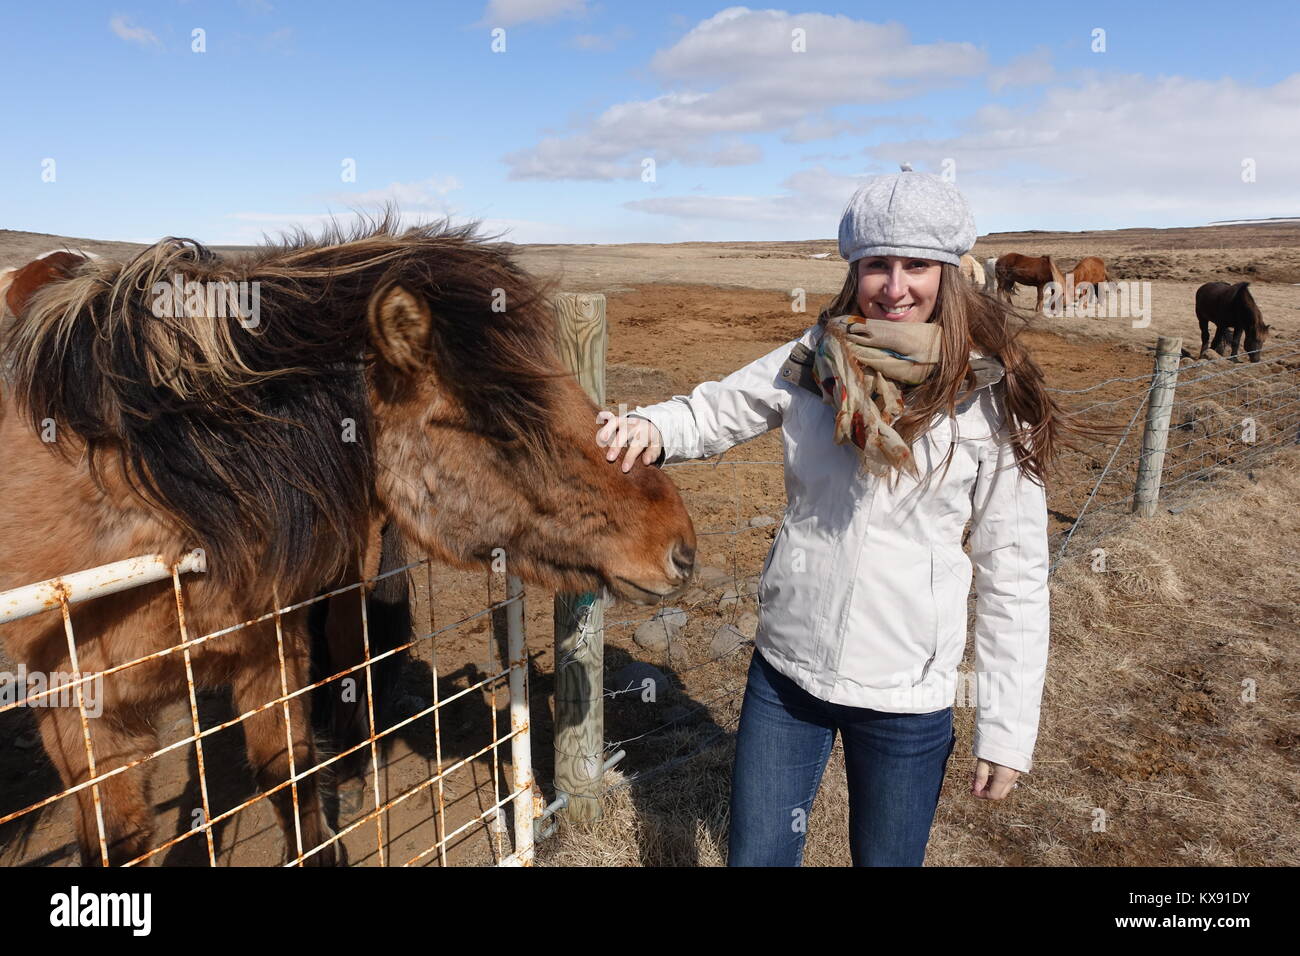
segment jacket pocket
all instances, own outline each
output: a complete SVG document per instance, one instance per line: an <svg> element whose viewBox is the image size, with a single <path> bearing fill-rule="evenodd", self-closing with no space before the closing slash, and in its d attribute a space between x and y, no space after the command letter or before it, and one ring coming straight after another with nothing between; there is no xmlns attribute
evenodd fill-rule
<svg viewBox="0 0 1300 956"><path fill-rule="evenodd" d="M787 524L787 517L783 516L782 520L776 532L760 572L757 596L757 601L761 606L764 602L765 593L770 593L769 581L769 571L777 551L781 544L782 536Z"/></svg>
<svg viewBox="0 0 1300 956"><path fill-rule="evenodd" d="M963 551L954 553L951 561L944 551L937 548L931 551L932 580L931 593L934 599L935 627L932 666L942 654L946 666L958 663L967 638L967 604L972 581L972 569Z"/></svg>
<svg viewBox="0 0 1300 956"><path fill-rule="evenodd" d="M869 535L864 544L864 554L853 586L838 666L839 676L869 688L882 691L904 691L916 685L935 655L937 627L935 599L929 576L929 563L924 542L888 535Z"/></svg>

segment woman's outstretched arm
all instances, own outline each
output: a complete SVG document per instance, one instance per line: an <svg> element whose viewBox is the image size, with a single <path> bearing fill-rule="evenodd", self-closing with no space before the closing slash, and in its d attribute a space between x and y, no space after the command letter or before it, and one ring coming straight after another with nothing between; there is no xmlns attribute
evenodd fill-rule
<svg viewBox="0 0 1300 956"><path fill-rule="evenodd" d="M688 395L677 395L667 401L648 406L639 406L628 413L628 418L646 418L658 428L663 445L662 465L720 454L734 446L780 426L796 386L782 379L780 370L797 341L808 342L810 329L800 338L784 344L719 381L703 382Z"/></svg>

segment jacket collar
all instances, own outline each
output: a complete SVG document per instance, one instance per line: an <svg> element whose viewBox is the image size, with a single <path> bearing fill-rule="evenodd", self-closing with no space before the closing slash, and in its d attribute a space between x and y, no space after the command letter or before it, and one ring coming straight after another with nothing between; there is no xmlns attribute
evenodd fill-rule
<svg viewBox="0 0 1300 956"><path fill-rule="evenodd" d="M967 387L972 391L992 385L1003 379L1005 370L1002 361L996 356L985 356L978 350L972 349L970 353L970 378L974 379L974 384Z"/></svg>

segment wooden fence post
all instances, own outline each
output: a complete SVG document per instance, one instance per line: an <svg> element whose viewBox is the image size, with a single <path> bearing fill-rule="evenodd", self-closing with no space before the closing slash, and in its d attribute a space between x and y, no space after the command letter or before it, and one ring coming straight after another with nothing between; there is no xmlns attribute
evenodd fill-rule
<svg viewBox="0 0 1300 956"><path fill-rule="evenodd" d="M603 603L599 594L591 592L579 595L556 594L554 603L555 665L555 718L554 735L556 792L569 797L564 812L570 821L593 821L602 818L601 784L604 759L603 682ZM606 302L603 294L558 293L554 301L558 349L562 360L598 406L604 406L605 356L607 343ZM596 426L594 417L591 425L593 442Z"/></svg>
<svg viewBox="0 0 1300 956"><path fill-rule="evenodd" d="M1132 512L1144 517L1154 516L1158 504L1162 472L1181 353L1181 338L1160 336L1157 343L1157 351L1150 391L1132 508Z"/></svg>

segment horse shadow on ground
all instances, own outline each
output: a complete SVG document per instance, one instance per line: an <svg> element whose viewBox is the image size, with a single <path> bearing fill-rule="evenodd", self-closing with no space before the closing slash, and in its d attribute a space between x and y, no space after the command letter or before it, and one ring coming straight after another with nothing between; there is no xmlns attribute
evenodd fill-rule
<svg viewBox="0 0 1300 956"><path fill-rule="evenodd" d="M639 860L643 866L700 866L698 835L702 829L725 854L735 732L715 721L710 705L720 695L708 694L705 700L688 693L683 677L688 667L673 664L671 659L652 664L618 647L606 645L607 691L605 729L611 752L622 749L628 754L616 767L623 773L628 793L640 824ZM749 656L753 643L746 641L729 653Z"/></svg>
<svg viewBox="0 0 1300 956"><path fill-rule="evenodd" d="M604 760L624 749L626 756L614 767L623 774L628 793L640 824L639 860L645 866L699 866L695 835L702 826L718 845L724 845L730 793L730 747L735 734L714 722L706 705L683 690L682 669L667 663L650 664L614 644L604 645ZM554 668L537 665L544 652L535 648L528 653L528 679L533 780L549 804L558 796L555 784L555 714L556 677ZM699 750L725 747L725 771L720 775L687 762ZM492 611L492 629L497 661L508 661L505 607ZM469 683L487 676L471 665L464 676ZM500 786L503 794L513 787L508 770L503 768ZM747 640L733 652L748 656L753 646ZM487 708L482 708L469 718L488 721ZM509 726L508 708L498 720L498 726ZM594 695L580 687L578 696L589 699ZM538 853L544 853L545 840L538 844ZM498 699L501 706L507 708L509 700Z"/></svg>
<svg viewBox="0 0 1300 956"><path fill-rule="evenodd" d="M20 811L62 791L60 777L43 749L34 713L29 708L19 707L0 713L0 740L6 743L0 750L0 817ZM0 826L0 859L7 865L47 866L78 863L79 856L75 840L51 847L39 832L47 827L51 806L16 818Z"/></svg>

